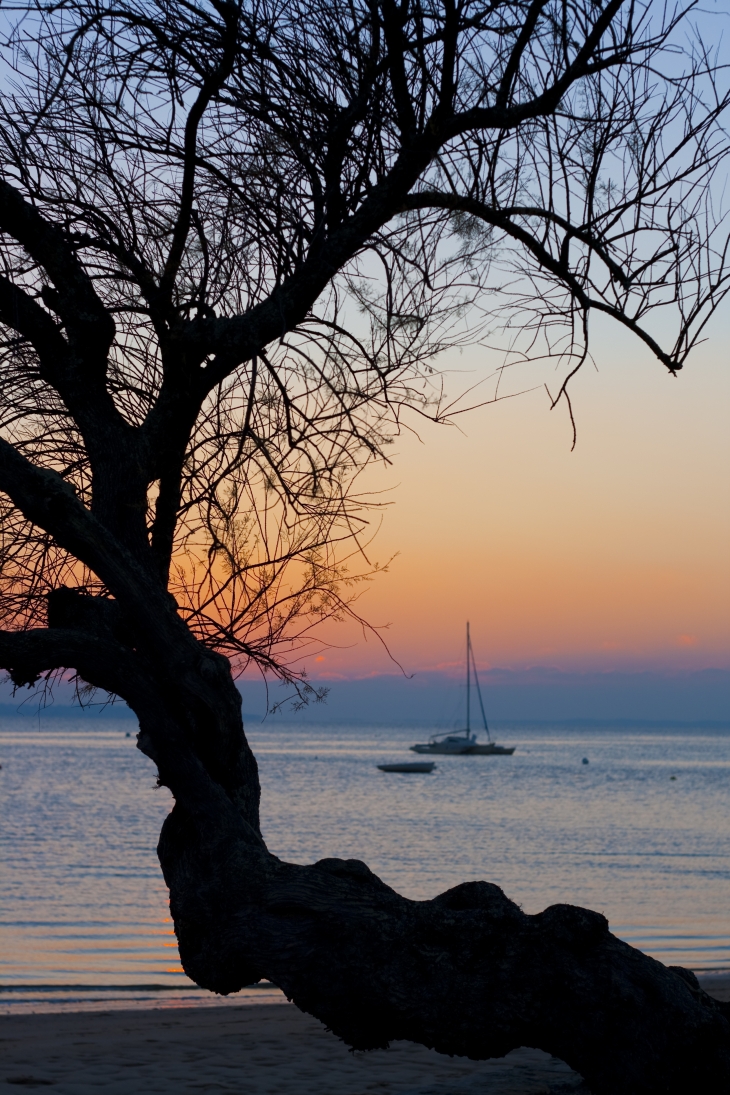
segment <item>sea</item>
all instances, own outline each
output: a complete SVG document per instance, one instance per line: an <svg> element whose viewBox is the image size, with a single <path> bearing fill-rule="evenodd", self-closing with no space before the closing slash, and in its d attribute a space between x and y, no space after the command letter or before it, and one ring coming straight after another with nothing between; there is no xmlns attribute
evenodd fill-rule
<svg viewBox="0 0 730 1095"><path fill-rule="evenodd" d="M332 856L362 859L391 886L411 899L427 899L465 880L484 879L497 884L530 914L561 901L603 911L616 935L663 962L701 970L730 970L730 728L584 725L503 725L497 739L516 748L513 756L477 757L440 756L431 775L384 774L376 765L414 758L408 745L427 738L428 730L415 728L296 725L272 718L246 726L262 772L262 829L270 850L286 860L305 863ZM134 721L127 718L84 716L51 719L3 718L0 726L0 1013L220 1003L191 983L180 967L164 884L154 852L160 827L172 803L168 790L156 787L156 768L136 748ZM263 985L228 999L235 1001L281 999L274 986Z"/></svg>

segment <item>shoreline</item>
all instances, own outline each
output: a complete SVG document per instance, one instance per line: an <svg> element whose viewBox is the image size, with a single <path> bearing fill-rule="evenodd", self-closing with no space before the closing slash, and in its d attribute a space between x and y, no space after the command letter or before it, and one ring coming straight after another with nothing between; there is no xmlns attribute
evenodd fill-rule
<svg viewBox="0 0 730 1095"><path fill-rule="evenodd" d="M176 1010L189 1008L240 1007L288 1003L281 990L267 981L248 987L226 998L203 990L192 984L180 986L131 985L97 986L89 985L67 986L40 985L0 986L0 1018L24 1015L44 1015L81 1014L103 1012ZM705 992L721 1000L730 1003L730 968L693 970Z"/></svg>

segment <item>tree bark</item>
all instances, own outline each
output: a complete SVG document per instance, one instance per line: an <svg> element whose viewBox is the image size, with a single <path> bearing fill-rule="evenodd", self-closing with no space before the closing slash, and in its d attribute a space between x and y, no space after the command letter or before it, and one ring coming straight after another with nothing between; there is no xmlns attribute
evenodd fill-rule
<svg viewBox="0 0 730 1095"><path fill-rule="evenodd" d="M167 761L165 747L156 749L163 781L169 783L178 800L163 827L158 849L185 972L199 985L225 995L266 977L301 1009L317 1017L336 1035L356 1050L386 1047L391 1040L408 1039L445 1053L479 1059L499 1057L520 1046L538 1047L562 1059L585 1078L594 1095L719 1095L730 1090L730 1007L707 997L689 971L668 968L613 936L603 915L569 905L555 905L536 915L527 915L494 884L470 881L425 902L406 899L382 882L361 861L328 859L306 866L284 863L267 851L251 813L245 819L229 795L201 772L183 782L197 793L187 794ZM256 766L241 758L235 769L253 780ZM249 753L242 728L227 735Z"/></svg>

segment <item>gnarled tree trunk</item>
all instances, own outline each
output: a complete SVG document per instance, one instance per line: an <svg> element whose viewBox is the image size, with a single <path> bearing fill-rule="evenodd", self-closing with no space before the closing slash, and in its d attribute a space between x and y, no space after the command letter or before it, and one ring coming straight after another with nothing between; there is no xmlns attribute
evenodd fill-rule
<svg viewBox="0 0 730 1095"><path fill-rule="evenodd" d="M397 894L358 860L328 859L306 866L284 863L266 849L258 830L256 766L244 737L234 685L229 679L205 736L208 755L217 766L214 723L226 727L229 785L224 791L197 755L171 757L141 711L140 747L155 758L177 801L163 828L158 850L168 888L183 968L197 984L224 995L265 977L278 985L297 1006L317 1017L350 1046L360 1049L383 1047L395 1039L409 1039L445 1053L480 1059L501 1056L522 1045L538 1047L560 1058L585 1077L594 1095L724 1094L730 1087L730 1009L705 995L689 971L666 967L611 935L603 915L568 905L555 905L536 915L528 915L489 882L467 882L429 901L412 901Z"/></svg>

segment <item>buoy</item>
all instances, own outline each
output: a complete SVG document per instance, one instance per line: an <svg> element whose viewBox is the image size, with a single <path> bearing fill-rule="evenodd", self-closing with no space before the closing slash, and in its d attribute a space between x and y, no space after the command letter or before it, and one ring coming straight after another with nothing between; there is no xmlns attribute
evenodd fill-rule
<svg viewBox="0 0 730 1095"><path fill-rule="evenodd" d="M670 779L671 781L675 781L676 780L676 776L671 776Z"/></svg>
<svg viewBox="0 0 730 1095"><path fill-rule="evenodd" d="M589 764L589 759L585 757L582 760L582 764L586 765Z"/></svg>

